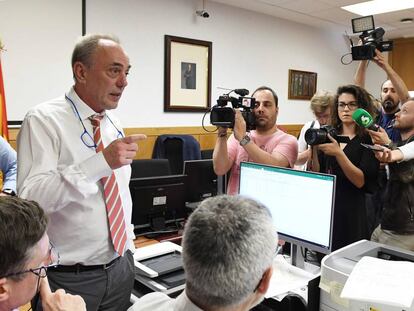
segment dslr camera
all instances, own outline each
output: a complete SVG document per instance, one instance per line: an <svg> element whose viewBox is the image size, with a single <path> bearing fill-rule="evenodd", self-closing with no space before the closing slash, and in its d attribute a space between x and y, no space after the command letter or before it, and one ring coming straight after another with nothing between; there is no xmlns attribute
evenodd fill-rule
<svg viewBox="0 0 414 311"><path fill-rule="evenodd" d="M368 60L372 59L375 55L375 48L382 52L392 51L393 47L393 41L383 41L383 37L385 33L384 29L381 27L375 28L373 15L364 17L352 19L352 24L353 32L356 33L363 32L359 37L362 43L361 45L351 47L352 56L352 60Z"/></svg>
<svg viewBox="0 0 414 311"><path fill-rule="evenodd" d="M241 108L241 113L246 123L246 131L254 130L256 127L256 121L255 116L253 110L255 107L255 98L245 96L249 94L249 91L246 89L235 89L226 94L220 96L217 100L217 104L212 107L210 117L210 123L216 126L228 128L233 128L235 120L235 113L234 109ZM238 97L229 96L233 91L240 96ZM230 102L231 107L227 106Z"/></svg>
<svg viewBox="0 0 414 311"><path fill-rule="evenodd" d="M337 131L333 126L329 125L325 125L318 128L309 128L305 133L305 140L307 144L312 146L322 144L329 143L331 142L328 136L329 133L338 143L346 143L350 142L349 136L344 136L340 135L339 136Z"/></svg>

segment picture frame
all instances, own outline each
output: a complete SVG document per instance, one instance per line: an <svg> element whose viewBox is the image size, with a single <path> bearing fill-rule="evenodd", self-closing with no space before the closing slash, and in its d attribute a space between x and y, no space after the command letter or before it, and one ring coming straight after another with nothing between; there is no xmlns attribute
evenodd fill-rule
<svg viewBox="0 0 414 311"><path fill-rule="evenodd" d="M167 35L165 35L165 62L164 85L164 112L203 112L210 109L211 93L212 42Z"/></svg>
<svg viewBox="0 0 414 311"><path fill-rule="evenodd" d="M313 72L295 70L289 69L288 95L288 99L310 100L315 93L317 89L317 73Z"/></svg>

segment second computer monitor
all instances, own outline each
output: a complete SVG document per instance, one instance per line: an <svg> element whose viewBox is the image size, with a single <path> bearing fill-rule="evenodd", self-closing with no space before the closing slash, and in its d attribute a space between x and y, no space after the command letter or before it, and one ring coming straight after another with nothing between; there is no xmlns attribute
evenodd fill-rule
<svg viewBox="0 0 414 311"><path fill-rule="evenodd" d="M241 162L239 194L251 197L261 202L269 208L280 238L287 241L325 254L331 252L332 242L332 234L336 177L328 174L294 170L286 168L269 166L255 163Z"/></svg>
<svg viewBox="0 0 414 311"><path fill-rule="evenodd" d="M214 171L213 167L213 163L212 159L206 159L204 160L190 160L184 162L184 170L183 174L187 175L187 179L186 202L197 202L209 197L217 195L217 176Z"/></svg>

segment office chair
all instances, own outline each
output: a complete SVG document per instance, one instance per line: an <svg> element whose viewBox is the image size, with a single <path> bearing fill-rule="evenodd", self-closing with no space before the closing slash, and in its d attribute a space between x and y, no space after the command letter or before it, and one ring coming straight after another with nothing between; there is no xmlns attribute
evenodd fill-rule
<svg viewBox="0 0 414 311"><path fill-rule="evenodd" d="M171 172L173 174L182 174L184 161L189 160L197 160L201 159L201 155L199 142L191 135L160 135L157 139L154 146L153 155L153 159L168 159L169 161Z"/></svg>

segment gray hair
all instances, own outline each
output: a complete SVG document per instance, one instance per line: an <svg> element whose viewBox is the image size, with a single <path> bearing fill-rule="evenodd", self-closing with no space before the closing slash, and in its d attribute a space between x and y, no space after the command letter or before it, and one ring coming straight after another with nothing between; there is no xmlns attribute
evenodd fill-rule
<svg viewBox="0 0 414 311"><path fill-rule="evenodd" d="M255 201L244 197L223 195L204 200L192 214L186 224L183 236L183 261L186 274L186 291L189 296L209 307L224 307L243 303L255 290L262 278L264 272L272 265L277 243L277 234L270 213L266 207Z"/></svg>
<svg viewBox="0 0 414 311"><path fill-rule="evenodd" d="M328 108L333 108L335 100L335 95L331 92L323 90L320 90L315 93L311 99L310 103L310 107L314 114L315 113L321 113L325 112Z"/></svg>
<svg viewBox="0 0 414 311"><path fill-rule="evenodd" d="M81 37L76 44L72 54L71 64L73 71L73 67L76 62L80 62L89 67L92 65L93 56L95 52L99 45L99 40L109 40L114 42L120 44L119 40L116 36L108 34L88 34Z"/></svg>

